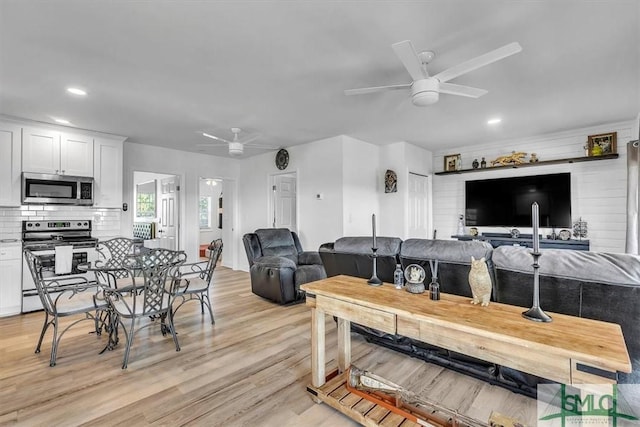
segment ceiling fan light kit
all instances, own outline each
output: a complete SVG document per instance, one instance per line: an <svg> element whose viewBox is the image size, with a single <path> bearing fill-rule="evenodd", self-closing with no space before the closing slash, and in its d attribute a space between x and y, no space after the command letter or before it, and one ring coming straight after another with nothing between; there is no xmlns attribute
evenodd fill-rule
<svg viewBox="0 0 640 427"><path fill-rule="evenodd" d="M427 66L435 57L435 53L431 51L416 53L410 40L406 40L391 45L395 52L414 81L409 84L392 85L344 90L345 95L359 95L377 92L410 88L412 101L415 106L427 106L436 103L439 99L439 94L442 93L473 98L477 98L486 94L486 90L446 82L457 77L517 53L523 49L516 41L447 69L433 76L429 76Z"/></svg>

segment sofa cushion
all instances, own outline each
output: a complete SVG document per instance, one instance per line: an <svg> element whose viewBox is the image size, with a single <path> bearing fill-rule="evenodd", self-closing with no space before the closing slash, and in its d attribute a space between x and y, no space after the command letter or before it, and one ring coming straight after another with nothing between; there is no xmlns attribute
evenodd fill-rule
<svg viewBox="0 0 640 427"><path fill-rule="evenodd" d="M407 239L402 243L400 257L403 267L412 264L420 264L426 271L426 284L430 281L432 274L429 260L438 260L438 280L441 292L471 297L471 290L468 280L472 256L477 259L485 258L493 284L492 299L495 294L495 284L492 260L492 246L486 242L475 241L434 240L424 239Z"/></svg>
<svg viewBox="0 0 640 427"><path fill-rule="evenodd" d="M298 256L298 251L296 247L294 239L290 230L286 229L258 229L255 233L258 237L262 250L262 256L276 256L287 257L297 264Z"/></svg>
<svg viewBox="0 0 640 427"><path fill-rule="evenodd" d="M372 237L343 237L336 240L334 244L334 251L341 253L366 254L372 254ZM379 256L396 256L400 251L400 247L403 241L399 238L391 237L377 237L376 242L378 249L376 253Z"/></svg>

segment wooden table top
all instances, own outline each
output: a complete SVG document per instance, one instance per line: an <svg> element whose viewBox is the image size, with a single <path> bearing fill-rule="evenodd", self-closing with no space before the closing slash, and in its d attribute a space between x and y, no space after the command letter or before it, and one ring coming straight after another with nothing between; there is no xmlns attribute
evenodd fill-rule
<svg viewBox="0 0 640 427"><path fill-rule="evenodd" d="M365 279L341 275L302 285L301 288L309 294L325 296L391 313L397 316L415 319L435 325L440 325L481 336L514 343L542 352L548 351L585 361L606 361L606 365L621 372L631 372L631 365L621 328L618 324L554 313L547 313L553 318L552 322L546 323L532 321L524 318L522 314L527 308L492 302L486 307L470 304L471 298L442 293L439 301L430 300L428 291L422 294L412 294L404 290L396 290L391 283L376 287L368 285Z"/></svg>

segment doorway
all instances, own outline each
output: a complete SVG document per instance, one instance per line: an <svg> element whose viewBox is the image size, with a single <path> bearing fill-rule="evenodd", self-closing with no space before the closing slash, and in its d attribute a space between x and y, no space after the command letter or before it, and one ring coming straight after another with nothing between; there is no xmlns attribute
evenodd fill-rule
<svg viewBox="0 0 640 427"><path fill-rule="evenodd" d="M180 176L157 173L134 171L133 175L134 191L134 222L141 223L150 223L152 232L150 236L144 236L146 247L156 248L160 247L175 250L180 249Z"/></svg>
<svg viewBox="0 0 640 427"><path fill-rule="evenodd" d="M270 221L273 228L288 228L289 230L297 232L297 176L295 173L277 174L271 176L271 182L272 196L270 199Z"/></svg>
<svg viewBox="0 0 640 427"><path fill-rule="evenodd" d="M220 265L237 270L237 239L235 235L235 211L236 187L235 180L216 177L200 177L198 185L198 231L199 255L203 257L203 245L205 249L213 240L221 238L224 248L220 257Z"/></svg>

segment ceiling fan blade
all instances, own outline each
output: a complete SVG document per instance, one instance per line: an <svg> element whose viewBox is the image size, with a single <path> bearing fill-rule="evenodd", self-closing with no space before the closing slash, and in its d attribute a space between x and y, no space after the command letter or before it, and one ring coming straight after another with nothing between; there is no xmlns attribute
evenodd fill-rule
<svg viewBox="0 0 640 427"><path fill-rule="evenodd" d="M231 141L226 140L215 136L204 132L202 132L202 135L208 138L209 138L226 143L230 143Z"/></svg>
<svg viewBox="0 0 640 427"><path fill-rule="evenodd" d="M466 86L448 83L440 83L439 88L439 92L447 94L463 96L473 98L477 98L489 92L487 90Z"/></svg>
<svg viewBox="0 0 640 427"><path fill-rule="evenodd" d="M251 135L244 139L237 142L243 143L241 144L245 145L252 142L259 138L260 138L261 135L258 133Z"/></svg>
<svg viewBox="0 0 640 427"><path fill-rule="evenodd" d="M441 83L446 82L459 76L507 57L519 52L523 49L516 41L507 45L457 65L452 67L437 74L434 77L438 79Z"/></svg>
<svg viewBox="0 0 640 427"><path fill-rule="evenodd" d="M353 95L367 94L372 93L386 91L391 90L406 89L411 87L411 84L401 84L399 85L392 85L376 87L361 88L345 90L344 94L348 96Z"/></svg>
<svg viewBox="0 0 640 427"><path fill-rule="evenodd" d="M428 76L412 44L410 40L405 40L392 45L392 47L414 81L426 78Z"/></svg>

